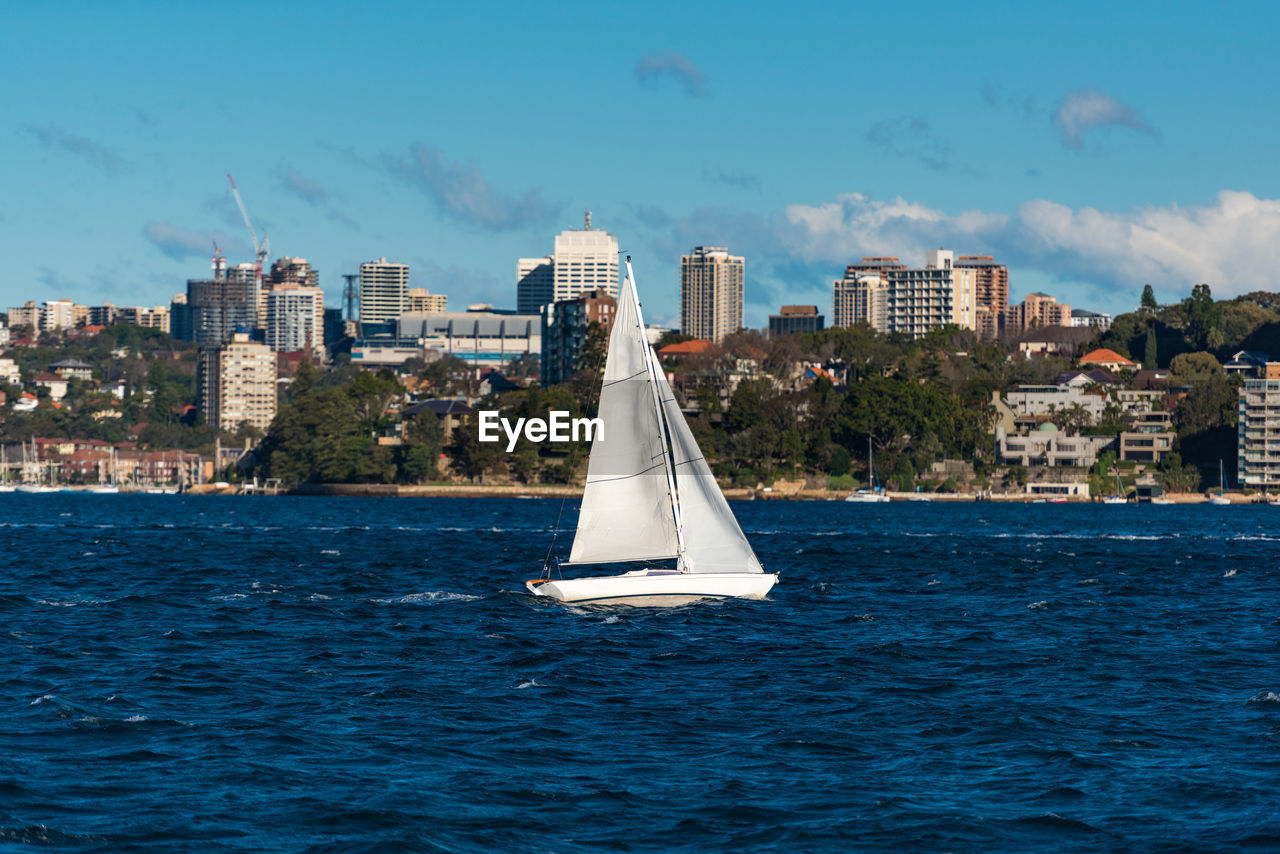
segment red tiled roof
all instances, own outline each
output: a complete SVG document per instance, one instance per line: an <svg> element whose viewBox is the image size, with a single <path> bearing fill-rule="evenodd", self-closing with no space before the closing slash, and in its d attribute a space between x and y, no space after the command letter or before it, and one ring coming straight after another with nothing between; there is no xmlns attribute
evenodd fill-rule
<svg viewBox="0 0 1280 854"><path fill-rule="evenodd" d="M1112 350L1105 348L1101 348L1090 352L1081 357L1080 361L1082 364L1087 363L1117 363L1131 366L1133 362Z"/></svg>
<svg viewBox="0 0 1280 854"><path fill-rule="evenodd" d="M659 355L664 357L703 354L713 349L715 345L710 341L698 339L691 340L666 346L659 350Z"/></svg>

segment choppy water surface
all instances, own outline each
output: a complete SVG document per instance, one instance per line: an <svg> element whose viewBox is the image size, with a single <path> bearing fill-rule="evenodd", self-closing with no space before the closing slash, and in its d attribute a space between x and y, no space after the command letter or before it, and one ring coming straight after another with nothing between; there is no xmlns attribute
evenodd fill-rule
<svg viewBox="0 0 1280 854"><path fill-rule="evenodd" d="M1030 506L752 502L733 505L766 567L784 574L770 599L665 609L568 609L524 594L521 581L536 575L561 503L557 500L381 500L0 495L0 848L223 851L928 850L1255 850L1280 847L1280 508Z"/></svg>

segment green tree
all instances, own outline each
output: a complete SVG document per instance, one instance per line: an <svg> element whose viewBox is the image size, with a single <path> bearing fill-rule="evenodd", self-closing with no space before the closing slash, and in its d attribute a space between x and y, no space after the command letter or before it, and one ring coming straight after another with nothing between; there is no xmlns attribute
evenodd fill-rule
<svg viewBox="0 0 1280 854"><path fill-rule="evenodd" d="M1157 342L1154 327L1150 325L1147 329L1146 340L1144 348L1144 362L1143 367L1154 370L1157 366Z"/></svg>
<svg viewBox="0 0 1280 854"><path fill-rule="evenodd" d="M1146 284L1142 292L1140 305L1142 309L1149 311L1153 311L1157 310L1159 306L1155 296L1153 288L1150 284Z"/></svg>

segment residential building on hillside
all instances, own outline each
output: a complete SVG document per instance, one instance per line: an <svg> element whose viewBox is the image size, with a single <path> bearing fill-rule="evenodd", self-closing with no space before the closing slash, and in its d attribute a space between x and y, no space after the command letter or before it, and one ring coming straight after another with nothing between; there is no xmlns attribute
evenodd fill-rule
<svg viewBox="0 0 1280 854"><path fill-rule="evenodd" d="M1112 321L1112 316L1107 313L1093 311L1086 309L1073 309L1070 313L1070 325L1074 327L1089 327L1104 331L1110 328Z"/></svg>
<svg viewBox="0 0 1280 854"><path fill-rule="evenodd" d="M1151 411L1138 415L1131 430L1121 432L1119 436L1119 460L1123 461L1132 460L1159 464L1172 450L1176 434L1173 430L1171 413Z"/></svg>
<svg viewBox="0 0 1280 854"><path fill-rule="evenodd" d="M768 333L770 338L774 338L785 335L810 333L819 331L824 328L824 317L819 313L816 305L783 305L778 313L769 317Z"/></svg>
<svg viewBox="0 0 1280 854"><path fill-rule="evenodd" d="M956 267L974 270L975 329L982 337L995 338L1002 332L1002 326L1008 310L1009 274L1007 266L996 262L991 255L960 255L956 261Z"/></svg>
<svg viewBox="0 0 1280 854"><path fill-rule="evenodd" d="M396 262L389 262L383 257L377 260L364 263L360 268L359 314L361 323L392 321L408 311L409 265Z"/></svg>
<svg viewBox="0 0 1280 854"><path fill-rule="evenodd" d="M1025 467L1033 465L1089 467L1094 465L1100 452L1114 447L1117 441L1115 436L1086 436L1069 434L1050 423L1046 423L1025 435L1008 435L1001 429L996 429L997 447L997 456L1000 462L1006 464L1016 464Z"/></svg>
<svg viewBox="0 0 1280 854"><path fill-rule="evenodd" d="M1280 488L1280 362L1267 362L1257 376L1246 378L1238 393L1237 456L1237 476L1241 485L1249 488L1268 491Z"/></svg>
<svg viewBox="0 0 1280 854"><path fill-rule="evenodd" d="M245 421L263 431L267 430L276 413L277 401L277 366L275 353L266 345L252 341L247 333L234 333L225 344L201 348L197 375L198 409L204 413L208 423L222 430L235 431Z"/></svg>
<svg viewBox="0 0 1280 854"><path fill-rule="evenodd" d="M77 324L85 322L88 316L88 306L79 305L68 299L45 301L41 317L40 330L49 331L74 328Z"/></svg>
<svg viewBox="0 0 1280 854"><path fill-rule="evenodd" d="M544 387L567 381L583 367L582 362L592 323L598 323L602 336L600 340L602 358L617 310L617 300L603 289L595 289L581 294L575 298L556 302L542 307L540 381Z"/></svg>
<svg viewBox="0 0 1280 854"><path fill-rule="evenodd" d="M1005 318L1006 334L1015 335L1033 328L1058 326L1071 327L1071 305L1058 303L1054 297L1040 292L1034 292L1027 295L1021 304L1009 308Z"/></svg>
<svg viewBox="0 0 1280 854"><path fill-rule="evenodd" d="M700 246L681 258L681 332L718 343L743 327L745 276L745 258L731 255L726 247L712 246Z"/></svg>
<svg viewBox="0 0 1280 854"><path fill-rule="evenodd" d="M7 347L10 341L10 332L8 327L4 324L0 322L0 348Z"/></svg>
<svg viewBox="0 0 1280 854"><path fill-rule="evenodd" d="M843 278L834 282L833 295L833 326L847 328L863 323L880 332L886 332L888 327L888 291L886 281L877 273L867 273L856 270L853 264L847 268Z"/></svg>
<svg viewBox="0 0 1280 854"><path fill-rule="evenodd" d="M26 327L34 332L42 329L42 320L43 310L33 301L28 300L20 307L10 307L7 312L9 327Z"/></svg>
<svg viewBox="0 0 1280 854"><path fill-rule="evenodd" d="M964 329L975 329L976 314L974 269L956 267L952 251L940 249L927 252L925 267L888 271L886 275L888 286L888 331L920 338L933 330L952 324Z"/></svg>

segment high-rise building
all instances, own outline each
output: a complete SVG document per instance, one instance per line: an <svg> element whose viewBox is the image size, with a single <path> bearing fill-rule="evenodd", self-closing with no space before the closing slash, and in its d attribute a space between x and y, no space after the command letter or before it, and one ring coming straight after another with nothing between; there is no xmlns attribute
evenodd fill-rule
<svg viewBox="0 0 1280 854"><path fill-rule="evenodd" d="M848 265L843 278L834 282L833 297L833 326L838 327L851 327L861 322L880 332L888 332L888 274L893 271L905 270L906 266L897 257L885 256L862 257L860 262Z"/></svg>
<svg viewBox="0 0 1280 854"><path fill-rule="evenodd" d="M888 296L887 301L888 331L920 338L933 330L952 324L968 330L975 328L974 270L955 267L953 254L948 249L929 250L924 268L911 268L887 271Z"/></svg>
<svg viewBox="0 0 1280 854"><path fill-rule="evenodd" d="M20 307L12 307L7 310L9 327L28 327L33 333L41 329L43 310L33 301L28 300Z"/></svg>
<svg viewBox="0 0 1280 854"><path fill-rule="evenodd" d="M187 296L184 292L172 296L169 308L170 318L170 335L178 341L194 341L194 333L191 308L187 302Z"/></svg>
<svg viewBox="0 0 1280 854"><path fill-rule="evenodd" d="M851 327L861 322L880 332L888 332L888 290L886 281L878 274L857 272L852 265L846 269L844 279L834 281L833 298L833 326L838 327Z"/></svg>
<svg viewBox="0 0 1280 854"><path fill-rule="evenodd" d="M257 292L251 269L248 279L240 276L209 280L187 280L187 311L190 317L191 339L202 346L217 346L229 340L235 332L255 329L257 316Z"/></svg>
<svg viewBox="0 0 1280 854"><path fill-rule="evenodd" d="M199 396L198 404L208 423L222 430L235 431L245 421L265 432L275 415L277 403L276 390L277 373L276 356L266 345L251 341L248 333L235 333L227 343L201 349L197 380Z"/></svg>
<svg viewBox="0 0 1280 854"><path fill-rule="evenodd" d="M991 255L961 255L956 261L955 267L973 269L974 275L975 328L983 337L994 338L1000 334L1002 322L1007 315L1009 287L1009 275L1007 266L996 262Z"/></svg>
<svg viewBox="0 0 1280 854"><path fill-rule="evenodd" d="M818 311L817 306L809 305L783 305L778 314L769 316L769 337L774 338L784 335L810 333L819 331L824 328L824 318Z"/></svg>
<svg viewBox="0 0 1280 854"><path fill-rule="evenodd" d="M1006 333L1016 335L1034 327L1059 326L1071 326L1072 309L1069 304L1058 303L1054 297L1040 292L1034 292L1026 295L1022 304L1010 307L1006 316Z"/></svg>
<svg viewBox="0 0 1280 854"><path fill-rule="evenodd" d="M116 306L110 303L103 303L102 305L89 307L87 322L89 325L106 327L113 325L118 322L119 312Z"/></svg>
<svg viewBox="0 0 1280 854"><path fill-rule="evenodd" d="M45 301L43 311L41 315L41 331L48 331L74 328L78 320L87 319L88 311L88 306L77 306L72 300L66 299Z"/></svg>
<svg viewBox="0 0 1280 854"><path fill-rule="evenodd" d="M360 266L360 322L378 322L392 320L408 311L409 265L396 262L388 262L385 257L365 263Z"/></svg>
<svg viewBox="0 0 1280 854"><path fill-rule="evenodd" d="M681 331L685 334L717 343L743 327L743 311L745 279L745 261L743 256L730 256L726 247L700 246L681 258Z"/></svg>
<svg viewBox="0 0 1280 854"><path fill-rule="evenodd" d="M1280 362L1267 362L1260 368L1256 377L1246 378L1239 391L1237 439L1238 444L1237 479L1245 487L1266 491L1280 488Z"/></svg>
<svg viewBox="0 0 1280 854"><path fill-rule="evenodd" d="M548 386L569 380L582 367L582 361L592 323L599 323L605 346L617 311L617 300L602 288L584 292L572 299L558 301L542 307L541 340L541 385Z"/></svg>
<svg viewBox="0 0 1280 854"><path fill-rule="evenodd" d="M319 288L318 271L313 268L305 258L285 256L274 261L263 285L277 286L288 285L303 287Z"/></svg>
<svg viewBox="0 0 1280 854"><path fill-rule="evenodd" d="M517 311L521 314L538 314L542 307L555 301L554 266L554 256L545 256L541 258L520 258L517 262Z"/></svg>
<svg viewBox="0 0 1280 854"><path fill-rule="evenodd" d="M324 315L323 292L318 287L293 285L276 285L266 294L267 304L265 338L267 346L274 351L280 352L321 351L324 346Z"/></svg>
<svg viewBox="0 0 1280 854"><path fill-rule="evenodd" d="M573 298L586 291L602 289L617 298L619 282L618 243L612 234L604 230L592 228L590 211L585 214L583 230L565 230L555 237L553 254L539 258L520 258L517 263L517 311L521 314L538 314L542 307L553 302Z"/></svg>
<svg viewBox="0 0 1280 854"><path fill-rule="evenodd" d="M447 311L447 296L442 294L432 294L425 288L410 288L408 292L409 312L414 313L443 313Z"/></svg>

